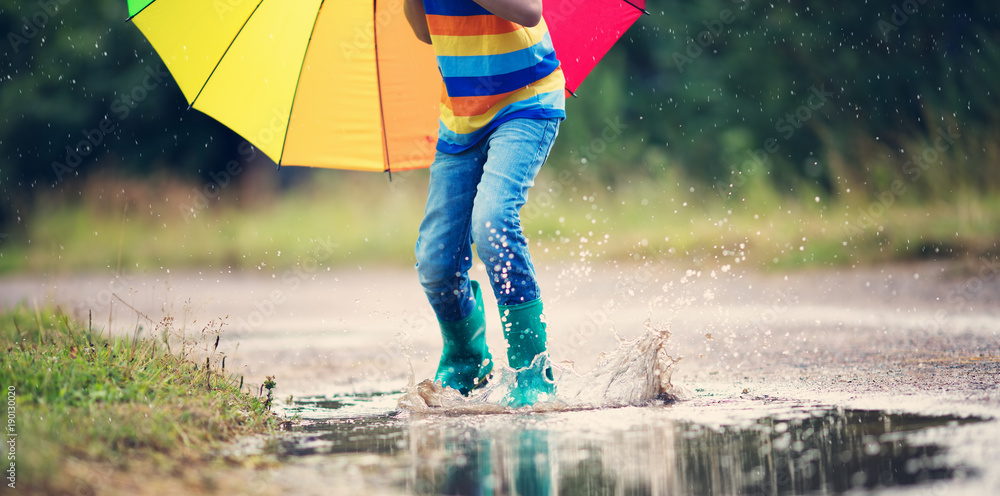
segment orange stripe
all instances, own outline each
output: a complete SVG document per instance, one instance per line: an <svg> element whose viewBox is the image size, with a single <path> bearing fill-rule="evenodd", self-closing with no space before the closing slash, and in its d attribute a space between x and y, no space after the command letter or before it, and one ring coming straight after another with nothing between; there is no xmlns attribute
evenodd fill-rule
<svg viewBox="0 0 1000 496"><path fill-rule="evenodd" d="M470 117L484 114L496 104L510 95L521 90L520 89L495 95L490 95L474 97L458 97L446 99L446 106L452 110L454 116Z"/></svg>
<svg viewBox="0 0 1000 496"><path fill-rule="evenodd" d="M508 21L494 15L459 16L427 15L428 26L431 35L442 36L465 36L480 35L503 34L515 31L522 27L518 24Z"/></svg>

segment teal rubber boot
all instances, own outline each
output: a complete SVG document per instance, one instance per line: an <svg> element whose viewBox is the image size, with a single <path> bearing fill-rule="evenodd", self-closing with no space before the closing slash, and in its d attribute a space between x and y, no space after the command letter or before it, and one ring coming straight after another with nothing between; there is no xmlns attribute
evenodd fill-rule
<svg viewBox="0 0 1000 496"><path fill-rule="evenodd" d="M547 339L546 324L543 320L543 306L540 298L523 304L499 306L504 336L508 344L507 356L509 365L516 371L516 384L507 399L508 405L516 407L531 405L541 399L553 400L555 392L555 385L551 365L546 352L546 343Z"/></svg>
<svg viewBox="0 0 1000 496"><path fill-rule="evenodd" d="M434 380L442 385L459 391L462 395L467 396L472 390L485 385L493 367L493 361L485 340L486 333L485 310L478 282L471 281L476 303L474 311L464 319L454 322L439 322L444 344L442 354Z"/></svg>

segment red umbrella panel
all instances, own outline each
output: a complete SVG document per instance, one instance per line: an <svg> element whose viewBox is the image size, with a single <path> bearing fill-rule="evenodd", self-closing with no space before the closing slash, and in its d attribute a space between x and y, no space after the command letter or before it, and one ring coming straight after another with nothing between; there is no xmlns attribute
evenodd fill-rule
<svg viewBox="0 0 1000 496"><path fill-rule="evenodd" d="M565 77L568 91L572 94L596 65L634 22L643 14L649 14L645 9L645 0L544 0L543 14Z"/></svg>

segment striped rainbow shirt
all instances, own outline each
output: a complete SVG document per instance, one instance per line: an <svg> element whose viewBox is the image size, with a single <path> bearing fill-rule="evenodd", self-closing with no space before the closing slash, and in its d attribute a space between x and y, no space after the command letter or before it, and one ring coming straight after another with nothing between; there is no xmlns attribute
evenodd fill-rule
<svg viewBox="0 0 1000 496"><path fill-rule="evenodd" d="M424 6L433 45L443 80L438 150L447 153L458 153L472 146L490 131L504 122L514 118L565 118L565 80L544 19L536 27L528 28L495 16L472 0L424 0Z"/></svg>

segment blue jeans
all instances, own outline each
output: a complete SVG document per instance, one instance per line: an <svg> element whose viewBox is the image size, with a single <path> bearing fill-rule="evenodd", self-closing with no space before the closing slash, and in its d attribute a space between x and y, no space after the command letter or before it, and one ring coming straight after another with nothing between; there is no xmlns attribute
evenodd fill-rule
<svg viewBox="0 0 1000 496"><path fill-rule="evenodd" d="M438 152L430 168L430 180L427 203L416 246L417 268L420 282L439 320L449 322L461 320L474 311L475 301L468 275L472 262L472 243L476 245L477 254L486 267L496 299L500 305L513 305L538 299L540 294L525 238L521 230L519 212L527 199L527 192L548 155L557 134L560 119L531 119L519 118L503 123L472 147L457 154Z"/></svg>

